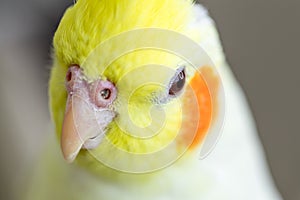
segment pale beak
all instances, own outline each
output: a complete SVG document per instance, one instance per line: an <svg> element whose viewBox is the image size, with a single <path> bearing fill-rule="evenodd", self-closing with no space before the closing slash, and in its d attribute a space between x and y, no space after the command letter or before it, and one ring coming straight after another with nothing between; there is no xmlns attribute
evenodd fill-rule
<svg viewBox="0 0 300 200"><path fill-rule="evenodd" d="M61 143L61 147L63 154L64 157L67 162L73 162L79 152L84 142L80 137L76 130L76 129L73 116L73 110L71 107L66 113L64 119L62 130Z"/></svg>
<svg viewBox="0 0 300 200"><path fill-rule="evenodd" d="M67 162L73 162L79 152L82 148L89 149L93 149L97 147L101 141L104 136L106 126L111 122L115 115L113 111L103 108L96 111L95 110L92 105L83 99L79 96L73 95L69 101L68 99L67 107L64 119L62 128L61 145L62 152L64 157Z"/></svg>

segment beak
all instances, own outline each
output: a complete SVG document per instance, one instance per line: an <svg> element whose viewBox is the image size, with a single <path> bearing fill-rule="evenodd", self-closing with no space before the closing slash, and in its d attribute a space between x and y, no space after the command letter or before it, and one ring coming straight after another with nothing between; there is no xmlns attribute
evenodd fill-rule
<svg viewBox="0 0 300 200"><path fill-rule="evenodd" d="M107 125L112 121L116 113L109 108L112 103L115 99L117 95L117 91L113 83L105 80L97 80L91 83L88 83L83 76L84 76L79 66L75 65L70 67L69 68L66 77L66 87L68 94L64 119L62 127L61 144L62 153L66 161L70 163L74 161L79 152L82 148L89 149L97 148L104 136Z"/></svg>
<svg viewBox="0 0 300 200"><path fill-rule="evenodd" d="M76 132L76 128L73 115L73 111L72 107L70 108L69 108L65 115L62 128L61 145L62 152L64 157L67 162L73 162L80 150L84 142L80 137L77 131Z"/></svg>
<svg viewBox="0 0 300 200"><path fill-rule="evenodd" d="M62 127L61 147L65 160L70 163L74 161L79 152L82 148L89 149L97 148L104 136L106 127L113 119L115 115L114 112L107 108L96 108L88 99L85 94L81 92L79 96L79 93L69 94L66 107L66 110Z"/></svg>

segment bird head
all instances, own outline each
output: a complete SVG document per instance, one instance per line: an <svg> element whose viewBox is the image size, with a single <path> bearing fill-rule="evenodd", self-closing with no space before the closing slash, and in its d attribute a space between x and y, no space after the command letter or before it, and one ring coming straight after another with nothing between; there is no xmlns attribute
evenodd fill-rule
<svg viewBox="0 0 300 200"><path fill-rule="evenodd" d="M166 166L174 161L186 152L191 152L199 146L205 137L217 111L218 103L215 97L219 88L219 80L212 67L203 61L203 55L198 55L186 46L187 43L192 44L199 37L190 27L192 19L192 2L188 0L134 0L128 1L106 0L79 0L66 11L54 36L53 66L51 73L49 94L52 117L55 124L57 135L61 145L63 156L67 162L75 161L81 165L90 167L99 171L105 166L128 172L145 172L155 170ZM192 55L190 60L200 57L201 62L195 65L184 59L178 54L182 49L187 50L180 53Z"/></svg>

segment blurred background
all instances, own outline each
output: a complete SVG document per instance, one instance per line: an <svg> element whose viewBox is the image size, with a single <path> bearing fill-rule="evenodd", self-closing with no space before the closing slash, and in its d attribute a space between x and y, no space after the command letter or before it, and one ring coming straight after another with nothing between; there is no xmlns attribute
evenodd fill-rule
<svg viewBox="0 0 300 200"><path fill-rule="evenodd" d="M248 98L256 120L261 140L264 146L271 171L277 186L285 200L300 200L300 110L300 69L299 62L300 28L299 24L300 16L300 0L294 0L238 0L199 0L207 7L218 26L229 63L245 91ZM1 133L0 152L1 165L0 170L0 199L14 199L17 186L29 176L28 169L32 167L49 132L51 125L48 109L47 92L50 63L50 50L53 34L66 7L72 4L73 0L0 0L0 129Z"/></svg>

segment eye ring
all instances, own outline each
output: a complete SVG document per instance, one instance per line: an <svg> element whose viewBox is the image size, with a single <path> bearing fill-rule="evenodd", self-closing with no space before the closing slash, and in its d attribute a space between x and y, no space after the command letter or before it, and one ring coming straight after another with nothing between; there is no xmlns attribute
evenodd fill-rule
<svg viewBox="0 0 300 200"><path fill-rule="evenodd" d="M184 67L182 68L180 68L173 78L172 78L169 89L169 95L171 96L175 96L179 95L184 87L186 79L186 76Z"/></svg>

